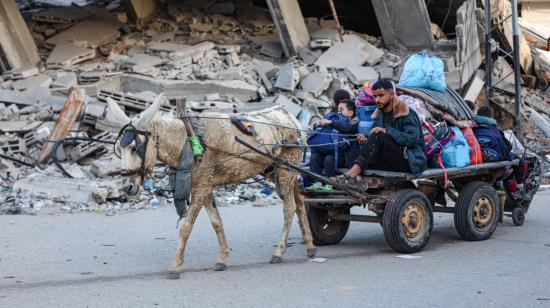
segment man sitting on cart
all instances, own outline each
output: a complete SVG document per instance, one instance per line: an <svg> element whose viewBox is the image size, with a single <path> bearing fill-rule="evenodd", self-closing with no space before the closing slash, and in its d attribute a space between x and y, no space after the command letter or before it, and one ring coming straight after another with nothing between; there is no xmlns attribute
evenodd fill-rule
<svg viewBox="0 0 550 308"><path fill-rule="evenodd" d="M366 169L402 172L411 172L416 176L422 173L427 167L427 162L424 139L420 120L415 112L396 96L394 84L388 79L380 79L372 85L373 92L378 109L372 114L373 125L368 139L363 139L364 146L351 169L337 180L346 184L355 184L360 178L362 171Z"/></svg>

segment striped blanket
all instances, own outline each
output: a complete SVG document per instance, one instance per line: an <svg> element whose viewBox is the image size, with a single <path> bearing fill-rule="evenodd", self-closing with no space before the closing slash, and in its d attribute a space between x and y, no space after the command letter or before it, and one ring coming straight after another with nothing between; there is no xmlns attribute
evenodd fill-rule
<svg viewBox="0 0 550 308"><path fill-rule="evenodd" d="M399 95L410 95L423 100L426 104L426 106L432 114L450 122L450 123L463 128L476 126L474 119L475 115L462 98L455 90L448 88L444 93L420 88L412 88L397 86L397 91Z"/></svg>

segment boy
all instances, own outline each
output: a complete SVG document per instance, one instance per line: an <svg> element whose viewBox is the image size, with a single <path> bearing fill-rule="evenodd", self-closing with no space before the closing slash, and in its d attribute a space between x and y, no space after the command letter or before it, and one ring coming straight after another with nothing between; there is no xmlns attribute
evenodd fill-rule
<svg viewBox="0 0 550 308"><path fill-rule="evenodd" d="M332 180L335 180L336 170L339 167L349 166L355 159L359 150L359 146L356 140L352 140L348 148L338 154L338 161L336 161L335 153L328 155L318 152L313 147L310 159L310 171L319 174L323 174L324 169L324 175ZM338 105L338 113L342 114L345 118L345 120L334 120L324 119L320 121L320 125L332 127L342 134L350 136L357 133L358 120L356 116L355 101L348 99L342 99ZM310 188L315 189L320 188L321 183L316 183Z"/></svg>

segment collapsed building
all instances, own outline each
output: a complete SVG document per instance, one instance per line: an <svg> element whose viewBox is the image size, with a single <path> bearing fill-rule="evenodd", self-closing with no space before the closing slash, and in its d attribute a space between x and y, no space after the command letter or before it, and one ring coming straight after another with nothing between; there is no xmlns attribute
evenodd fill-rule
<svg viewBox="0 0 550 308"><path fill-rule="evenodd" d="M410 54L426 49L443 60L447 85L478 106L491 104L504 128L513 128L515 124L514 82L510 54L512 47L511 3L505 0L491 0L493 30L491 42L485 42L483 1L380 1L334 1L338 19L333 18L329 1L268 0L264 1L133 0L119 1L29 1L8 0L0 3L0 176L3 202L1 212L33 211L45 204L62 204L67 210L80 209L92 211L146 207L170 200L162 186L167 182L160 169L158 181L153 189L130 201L122 190L122 179L118 176L120 161L113 153L112 143L121 125L107 110L106 99L113 99L130 117L147 108L161 92L167 98L161 110L174 113L176 99L185 98L193 111L215 110L245 111L279 104L299 119L305 129L315 123L330 109L332 93L341 88L356 93L364 82L384 78L398 80L405 61ZM523 144L544 158L550 148L550 109L547 92L550 69L549 43L544 26L522 21L520 60L522 72L522 96L525 116ZM247 200L266 196L239 187L237 197ZM485 72L485 48L492 47L492 72ZM488 98L485 91L485 76L492 74L493 95Z"/></svg>

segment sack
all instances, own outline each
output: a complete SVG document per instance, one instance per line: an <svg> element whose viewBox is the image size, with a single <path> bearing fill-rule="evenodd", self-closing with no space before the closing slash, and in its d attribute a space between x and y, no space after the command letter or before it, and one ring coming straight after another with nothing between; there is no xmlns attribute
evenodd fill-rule
<svg viewBox="0 0 550 308"><path fill-rule="evenodd" d="M440 92L444 92L446 88L444 69L444 65L441 59L435 56L428 56L425 49L422 54L413 54L405 63L404 68L399 83L401 86L408 87L414 87L427 89Z"/></svg>
<svg viewBox="0 0 550 308"><path fill-rule="evenodd" d="M373 95L373 91L371 87L372 83L367 83L369 84L364 84L364 85L359 91L355 99L356 108L359 109L360 107L367 106L376 106L376 104L375 99Z"/></svg>
<svg viewBox="0 0 550 308"><path fill-rule="evenodd" d="M470 165L480 164L483 163L481 148L479 143L476 138L472 129L470 128L464 128L461 130L469 146L470 152Z"/></svg>
<svg viewBox="0 0 550 308"><path fill-rule="evenodd" d="M510 143L512 147L511 152L517 156L518 157L523 157L525 152L525 149L521 143L514 134L512 130L505 130L503 132L506 138Z"/></svg>
<svg viewBox="0 0 550 308"><path fill-rule="evenodd" d="M429 120L423 122L422 125L426 151L428 160L438 155L440 155L444 147L455 134L451 131L450 131L446 123L447 122L439 122L430 118Z"/></svg>
<svg viewBox="0 0 550 308"><path fill-rule="evenodd" d="M427 108L424 101L415 97L407 95L402 95L398 97L400 99L406 103L412 109L416 112L420 120L423 121L426 119L434 117L432 115L432 114Z"/></svg>
<svg viewBox="0 0 550 308"><path fill-rule="evenodd" d="M479 143L481 148L483 161L486 162L496 162L508 160L510 156L511 146L507 141L501 129L497 127L487 126L480 126L473 129L475 136Z"/></svg>
<svg viewBox="0 0 550 308"><path fill-rule="evenodd" d="M506 209L511 211L514 207L521 206L525 212L527 211L532 200L535 194L538 190L541 184L542 172L540 161L536 156L527 156L520 160L520 164L516 167L514 167L514 173L509 181L505 181L505 186L511 200L507 200L506 205Z"/></svg>
<svg viewBox="0 0 550 308"><path fill-rule="evenodd" d="M447 143L443 149L442 154L442 160L443 164L446 168L457 167L464 167L469 165L470 161L470 150L466 139L458 127L454 126L450 128L454 133L454 137Z"/></svg>
<svg viewBox="0 0 550 308"><path fill-rule="evenodd" d="M327 155L338 153L342 153L349 145L349 141L337 130L329 126L316 126L309 134L307 142L311 147L311 151L321 153ZM330 120L349 121L349 119L345 116L335 112L332 112L323 118Z"/></svg>

